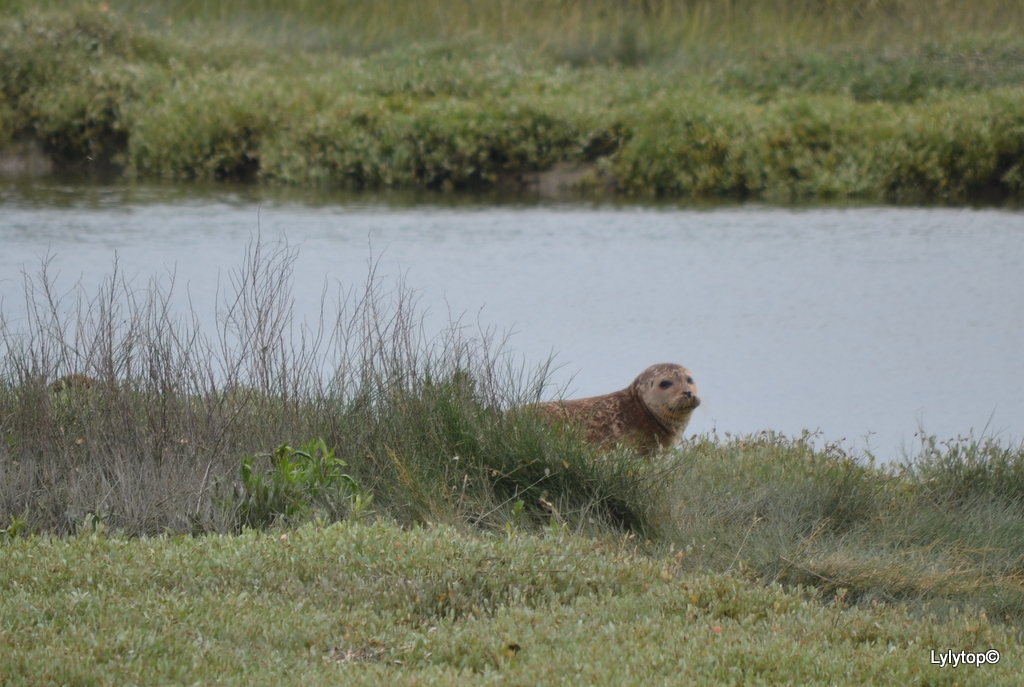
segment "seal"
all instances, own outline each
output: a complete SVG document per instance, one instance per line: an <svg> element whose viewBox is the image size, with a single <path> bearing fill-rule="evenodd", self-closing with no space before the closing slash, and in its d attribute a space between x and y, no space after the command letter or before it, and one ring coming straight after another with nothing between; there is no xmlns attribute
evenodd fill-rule
<svg viewBox="0 0 1024 687"><path fill-rule="evenodd" d="M540 403L535 406L546 416L552 419L582 427L588 441L606 446L628 442L646 455L660 448L671 448L680 440L694 410L701 404L696 385L689 370L677 364L663 363L649 366L627 388L610 394L580 399Z"/></svg>
<svg viewBox="0 0 1024 687"><path fill-rule="evenodd" d="M50 390L54 392L66 391L74 389L89 389L94 388L100 385L99 381L86 375L78 373L74 373L60 377L49 385Z"/></svg>

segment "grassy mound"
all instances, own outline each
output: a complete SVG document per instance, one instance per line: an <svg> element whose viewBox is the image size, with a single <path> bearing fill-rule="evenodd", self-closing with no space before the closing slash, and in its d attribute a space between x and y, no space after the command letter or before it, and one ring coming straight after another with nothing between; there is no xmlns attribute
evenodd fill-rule
<svg viewBox="0 0 1024 687"><path fill-rule="evenodd" d="M390 291L371 272L362 291L339 294L335 313L325 299L320 322L294 322L289 272L297 252L285 245L253 244L243 265L231 274L232 289L218 308L216 333L201 331L193 314L173 312L170 289L155 281L140 290L117 271L92 295L80 289L59 298L45 268L26 284L27 322L23 328L0 327L3 361L0 403L4 444L0 451L0 513L30 531L67 533L98 521L131 535L220 532L300 522L317 515L333 520L371 508L403 523L462 522L490 528L559 520L577 529L608 528L655 534L659 513L668 509L657 486L662 470L631 454L605 458L571 433L557 434L525 406L538 398L545 383L544 367L533 372L516 361L490 331L469 335L458 321L434 336L423 331L413 294L400 284ZM69 374L88 374L95 382L59 384L53 381Z"/></svg>
<svg viewBox="0 0 1024 687"><path fill-rule="evenodd" d="M256 243L232 277L212 335L172 308L170 292L154 280L143 292L117 272L93 295L80 290L57 298L45 268L26 283L27 319L0 318L0 433L0 539L110 531L125 536L237 534L247 529L292 528L308 522L384 521L404 527L452 527L461 532L512 538L545 532L587 535L600 542L628 538L650 554L670 557L681 572L719 571L756 582L816 589L826 597L860 605L906 603L923 613L982 607L991 619L1018 625L1024 617L1024 507L1024 447L970 437L941 444L930 438L902 464L878 467L838 446L818 446L813 437L786 438L767 433L743 438L695 437L673 452L648 461L625 448L602 453L570 431L555 431L528 408L543 392L546 368L524 368L489 331L470 336L457 322L436 336L424 333L412 293L400 285L389 291L371 272L363 289L340 296L336 313L325 303L321 322L293 322L289 272L296 253L288 246ZM49 381L71 372L86 372L97 382L51 386Z"/></svg>

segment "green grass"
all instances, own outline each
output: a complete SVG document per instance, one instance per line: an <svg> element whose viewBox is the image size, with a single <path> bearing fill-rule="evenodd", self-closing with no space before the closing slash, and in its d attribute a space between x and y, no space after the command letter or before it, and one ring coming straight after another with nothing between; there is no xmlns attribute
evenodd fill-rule
<svg viewBox="0 0 1024 687"><path fill-rule="evenodd" d="M675 557L639 554L632 539L601 541L567 535L554 528L536 535L476 535L446 526L404 529L391 524L306 525L296 530L196 538L123 539L101 532L73 537L19 539L0 545L0 643L0 674L5 684L110 684L172 682L239 684L440 684L494 682L501 684L937 684L986 685L1017 684L1019 648L1015 631L990 619L977 607L941 618L881 604L853 608L840 596L749 582L735 575L685 572ZM998 665L941 668L931 663L931 651L990 651L1002 653Z"/></svg>
<svg viewBox="0 0 1024 687"><path fill-rule="evenodd" d="M131 175L183 179L234 179L333 188L520 189L561 162L585 167L581 190L634 196L758 198L782 202L811 198L857 198L906 202L1017 198L1024 192L1024 44L1008 27L1023 23L1005 3L954 3L892 2L861 7L835 2L810 11L805 4L673 3L407 3L277 4L154 3L60 12L45 3L17 3L0 26L0 141L35 140L63 169L115 169Z"/></svg>
<svg viewBox="0 0 1024 687"><path fill-rule="evenodd" d="M142 3L113 0L101 4L151 27L182 35L221 35L227 33L290 49L309 50L335 50L364 55L413 43L462 41L467 37L491 43L522 45L573 63L638 64L700 59L720 59L738 50L749 53L792 48L882 48L917 46L926 43L1014 37L1024 13L1015 3L987 0L973 2L909 0L857 3L846 0L777 0L773 2L695 0L496 0L484 3L467 0L354 0L326 3L309 0L224 0L214 3L185 0L150 0ZM22 12L32 8L61 9L66 4L49 0L9 0L6 4Z"/></svg>

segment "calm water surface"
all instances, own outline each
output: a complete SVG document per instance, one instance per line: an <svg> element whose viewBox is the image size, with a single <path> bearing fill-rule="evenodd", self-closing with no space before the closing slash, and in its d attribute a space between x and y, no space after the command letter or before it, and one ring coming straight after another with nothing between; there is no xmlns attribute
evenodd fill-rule
<svg viewBox="0 0 1024 687"><path fill-rule="evenodd" d="M451 316L514 332L509 345L529 361L541 362L554 352L560 367L553 380L574 397L622 389L649 363L679 361L693 370L705 401L690 424L690 431L742 434L767 429L795 435L806 429L888 461L914 449L919 428L944 440L970 432L992 434L1018 444L1024 430L1024 211L892 208L800 209L736 206L705 210L573 205L403 205L356 199L258 197L258 190L189 196L159 187L37 186L0 188L0 293L5 317L14 328L24 312L22 273L36 274L45 255L65 287L79 281L93 293L116 259L141 288L154 275L174 273L177 293L212 318L216 288L242 260L247 242L259 231L264 240L282 237L299 249L294 288L299 314L316 318L325 279L345 287L365 282L368 258L379 259L378 275L390 281L401 276L418 291L430 327L440 327Z"/></svg>

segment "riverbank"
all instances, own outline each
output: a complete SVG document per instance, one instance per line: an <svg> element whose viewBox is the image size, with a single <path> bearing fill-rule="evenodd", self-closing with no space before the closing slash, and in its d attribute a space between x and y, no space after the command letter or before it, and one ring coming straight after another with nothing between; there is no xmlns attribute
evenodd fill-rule
<svg viewBox="0 0 1024 687"><path fill-rule="evenodd" d="M898 40L838 26L836 47L798 43L811 29L789 27L779 45L730 51L731 43L692 39L693 48L670 50L642 22L636 25L636 56L598 41L574 58L564 43L531 44L511 36L496 45L480 30L401 43L396 32L359 52L352 44L320 38L312 47L292 38L311 35L301 29L256 30L248 23L215 39L209 31L227 21L204 15L177 19L208 30L177 30L163 19L83 7L76 12L32 11L35 3L21 3L20 10L1 24L0 147L41 148L54 167L179 179L226 179L318 187L468 189L499 187L636 196L758 198L774 201L853 198L902 202L1021 198L1024 181L1024 44L974 20L963 36L904 35ZM344 24L335 16L323 31Z"/></svg>
<svg viewBox="0 0 1024 687"><path fill-rule="evenodd" d="M424 335L414 293L368 276L368 283L318 322L296 325L288 283L295 252L279 244L252 245L243 266L230 272L215 332L201 329L194 314L174 312L166 290L153 280L143 291L116 272L94 296L79 290L60 299L45 271L26 279L25 302L36 304L23 318L0 318L0 547L106 532L119 540L227 540L248 530L290 532L303 526L358 522L405 530L446 526L464 539L487 541L572 535L600 547L625 545L686 575L722 574L756 587L776 585L832 603L903 608L914 617L973 615L1020 629L1024 615L1021 563L1024 558L1024 451L1020 444L983 436L941 442L924 436L918 450L899 463L881 466L838 445L766 431L746 436L691 435L678 449L650 461L623 447L604 452L544 423L527 406L542 396L550 368L525 368L487 331L474 336L456 322L433 338ZM589 577L571 571L570 584L587 586Z"/></svg>

